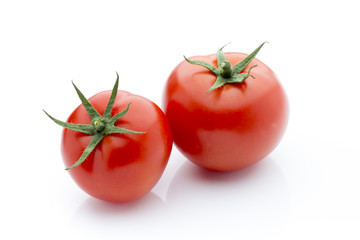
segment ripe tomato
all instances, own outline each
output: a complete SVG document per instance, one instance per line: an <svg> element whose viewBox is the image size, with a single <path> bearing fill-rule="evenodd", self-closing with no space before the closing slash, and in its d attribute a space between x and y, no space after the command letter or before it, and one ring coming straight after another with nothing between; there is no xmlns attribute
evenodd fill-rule
<svg viewBox="0 0 360 240"><path fill-rule="evenodd" d="M252 61L243 69L242 76L253 76L241 82L215 86L217 81L217 76L212 72L196 64L200 61L218 67L218 60L224 61L225 56L232 66L250 56L242 53L227 53L222 55L218 53L216 54L193 57L182 62L174 69L169 77L165 90L163 102L164 110L172 129L175 145L190 161L204 168L217 171L229 171L241 169L257 162L269 154L278 144L286 128L288 116L288 102L283 89L277 77L272 70L259 60L252 56Z"/></svg>
<svg viewBox="0 0 360 240"><path fill-rule="evenodd" d="M124 202L133 200L141 197L151 190L160 178L167 164L172 147L172 136L169 124L164 114L157 105L143 97L116 89L116 97L109 115L113 116L127 109L125 114L113 124L124 133L112 133L105 135L81 164L76 164L86 150L84 151L91 142L94 136L86 133L79 132L65 128L63 132L61 149L64 162L72 178L88 194L96 198L112 202ZM101 116L105 116L106 108L113 91L103 91L87 100ZM67 123L91 126L93 121L82 103L68 118ZM50 117L60 125L59 121ZM133 130L138 132L133 132L127 129Z"/></svg>

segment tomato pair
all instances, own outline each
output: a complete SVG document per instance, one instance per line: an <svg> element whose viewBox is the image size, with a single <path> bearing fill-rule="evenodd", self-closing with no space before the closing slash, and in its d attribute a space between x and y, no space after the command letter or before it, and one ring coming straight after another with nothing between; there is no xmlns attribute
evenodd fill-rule
<svg viewBox="0 0 360 240"><path fill-rule="evenodd" d="M100 92L87 100L78 88L74 85L82 104L74 110L66 122L59 121L45 112L52 120L64 128L61 147L64 162L71 176L82 189L93 197L112 202L122 202L137 199L149 192L159 180L167 164L171 152L173 140L178 148L188 159L201 167L217 171L232 171L251 165L268 155L278 143L286 127L288 108L285 94L275 74L265 64L254 58L264 44L261 44L252 54L232 53L224 54L221 48L216 54L200 57L187 58L174 69L169 78L164 93L164 113L156 104L140 96L118 90L118 76L112 91Z"/></svg>

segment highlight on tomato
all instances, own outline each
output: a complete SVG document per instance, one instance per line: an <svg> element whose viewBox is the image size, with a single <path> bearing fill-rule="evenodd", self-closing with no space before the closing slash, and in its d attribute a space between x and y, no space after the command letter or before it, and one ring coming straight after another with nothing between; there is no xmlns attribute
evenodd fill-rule
<svg viewBox="0 0 360 240"><path fill-rule="evenodd" d="M170 127L165 115L157 105L146 98L124 91L118 90L119 74L112 91L104 91L97 94L87 100L78 88L73 84L82 104L73 111L66 122L58 120L45 112L53 121L64 128L61 147L62 155L66 168L77 185L91 196L103 200L113 202L125 202L134 200L143 196L152 189L161 177L166 166L171 152L173 140Z"/></svg>
<svg viewBox="0 0 360 240"><path fill-rule="evenodd" d="M172 72L169 77L164 91L163 108L171 126L175 145L186 158L201 167L216 171L233 171L247 167L263 159L274 150L280 141L285 131L288 120L288 102L285 92L276 75L269 67L255 57L265 43L263 43L250 54L234 52L224 53L222 48L215 54L186 58Z"/></svg>

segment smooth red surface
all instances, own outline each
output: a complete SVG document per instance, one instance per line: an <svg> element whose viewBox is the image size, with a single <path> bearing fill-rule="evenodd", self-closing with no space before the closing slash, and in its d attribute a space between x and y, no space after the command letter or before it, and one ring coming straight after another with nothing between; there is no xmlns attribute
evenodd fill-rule
<svg viewBox="0 0 360 240"><path fill-rule="evenodd" d="M250 71L255 78L248 77L243 83L227 84L220 88L207 92L216 80L216 76L204 67L194 65L184 61L177 66L170 75L165 89L164 100L164 110L172 129L175 145L192 162L204 168L219 171L230 171L240 169L256 163L265 157L277 146L286 128L288 116L288 102L283 89L273 71L258 59L254 59L243 72L247 72L251 66L258 65ZM248 54L236 53L225 53L226 58L233 65L241 61ZM194 57L189 59L204 61L217 66L216 54L206 56Z"/></svg>
<svg viewBox="0 0 360 240"><path fill-rule="evenodd" d="M129 109L128 113L117 121L116 126L135 131L147 132L143 134L112 134L105 136L101 143L97 146L87 159L78 167L69 170L70 175L83 190L94 197L104 200L114 202L121 202L130 201L141 197L151 190L158 181L162 174L167 164L170 154L172 146L172 137L170 127L164 114L159 107L145 98L122 91L118 91L112 113L112 116L126 109L128 103L132 102ZM63 133L62 146L62 153L64 161L66 167L73 165L79 158L83 151L90 141L93 136L65 129ZM107 91L96 94L88 100L100 114L103 115L112 91ZM81 104L69 117L68 122L82 124L90 124L91 120L84 107Z"/></svg>

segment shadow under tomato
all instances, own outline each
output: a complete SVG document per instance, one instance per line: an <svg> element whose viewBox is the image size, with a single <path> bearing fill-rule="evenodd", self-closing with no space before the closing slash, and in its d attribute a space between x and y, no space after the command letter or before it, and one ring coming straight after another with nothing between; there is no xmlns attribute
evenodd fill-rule
<svg viewBox="0 0 360 240"><path fill-rule="evenodd" d="M203 169L187 161L181 166L175 175L169 187L166 199L169 211L173 211L173 216L176 216L176 221L180 221L184 224L194 224L204 231L207 229L217 228L220 223L221 227L230 231L236 228L242 228L247 229L261 225L265 226L278 226L286 220L289 210L289 192L286 179L278 165L271 158L267 158L254 165L238 171L230 172L217 172Z"/></svg>
<svg viewBox="0 0 360 240"><path fill-rule="evenodd" d="M149 230L149 227L154 225L157 220L156 216L160 216L166 206L163 200L154 193L150 192L143 197L135 201L123 203L112 203L103 201L90 197L85 200L76 210L71 220L70 228L88 232L94 232L108 234L108 233L119 234L123 236L127 236L127 234Z"/></svg>
<svg viewBox="0 0 360 240"><path fill-rule="evenodd" d="M207 182L213 184L230 184L234 183L238 181L246 181L246 179L250 178L252 174L256 174L256 173L261 167L261 165L256 164L236 171L232 171L228 172L224 171L217 171L209 170L195 166L191 166L191 168L188 163L187 165L189 166L183 166L183 168L189 168L186 170L181 170L183 171L187 171L187 174L192 174L192 177L197 181L202 181Z"/></svg>
<svg viewBox="0 0 360 240"><path fill-rule="evenodd" d="M153 192L149 192L143 197L139 199L133 201L121 203L115 203L103 201L92 197L87 198L78 208L75 215L93 215L96 217L100 217L115 216L115 217L127 215L135 215L139 213L143 214L148 211L151 211L157 208L161 208L165 206L164 201Z"/></svg>
<svg viewBox="0 0 360 240"><path fill-rule="evenodd" d="M131 202L123 203L111 203L103 201L90 197L83 202L77 209L74 214L69 225L69 230L77 232L84 232L93 237L114 236L138 236L139 238L146 237L146 235L154 233L154 231L161 231L160 227L162 223L167 221L163 214L166 207L164 201L153 192L150 192L142 198ZM110 238L106 237L106 239L114 239Z"/></svg>

